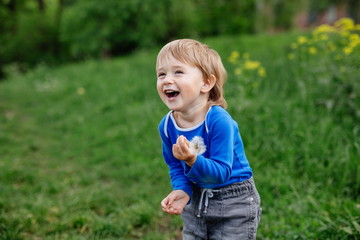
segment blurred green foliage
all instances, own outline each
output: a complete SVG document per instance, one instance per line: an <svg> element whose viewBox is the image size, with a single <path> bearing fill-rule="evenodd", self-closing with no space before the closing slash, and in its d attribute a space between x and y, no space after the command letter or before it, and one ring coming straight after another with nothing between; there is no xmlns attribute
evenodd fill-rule
<svg viewBox="0 0 360 240"><path fill-rule="evenodd" d="M0 68L5 65L15 66L21 69L38 64L42 62L48 64L80 59L116 56L130 52L138 48L152 47L176 38L194 38L224 34L254 33L257 19L257 8L255 0L232 1L218 0L185 0L181 1L173 0L149 0L145 1L137 0L108 0L100 2L95 0L32 0L26 1L0 0L0 29L2 33L0 37ZM284 11L275 13L284 26L291 26L291 17L283 18ZM291 9L295 4L288 4L286 0L281 3Z"/></svg>
<svg viewBox="0 0 360 240"><path fill-rule="evenodd" d="M51 43L55 40L54 29L51 25L49 21L45 20L46 16L41 15L32 13L19 13L17 16L17 28L15 33L5 34L1 39L6 42L1 46L3 57L6 59L11 59L16 60L22 62L31 62L46 61L51 60L52 54Z"/></svg>
<svg viewBox="0 0 360 240"><path fill-rule="evenodd" d="M96 1L79 0L65 11L61 39L70 46L70 53L72 57L93 56L100 54L104 55L128 52L138 46L151 45L165 34L166 28L164 11L165 9L164 1L121 1L111 0L105 1L100 4ZM154 14L155 12L160 14Z"/></svg>
<svg viewBox="0 0 360 240"><path fill-rule="evenodd" d="M65 59L66 55L62 50L59 40L59 29L61 17L61 10L63 9L58 7L61 0L26 1L4 0L0 0L0 52L0 79L3 74L3 66L11 63L21 70L25 70L27 66L32 66L40 62L52 63L61 59ZM14 69L11 65L9 69Z"/></svg>
<svg viewBox="0 0 360 240"><path fill-rule="evenodd" d="M181 37L195 37L208 35L248 33L253 32L252 26L255 9L253 0L239 1L198 1L186 0L182 1L170 0L145 1L137 0L127 0L123 1L111 0L106 1L99 5L97 1L79 0L67 9L64 15L61 39L65 42L69 44L71 57L95 56L99 55L104 56L129 52L138 47L150 47L171 39Z"/></svg>
<svg viewBox="0 0 360 240"><path fill-rule="evenodd" d="M332 0L324 0L314 3L308 0L296 1L274 0L244 0L238 1L216 0L120 0L108 0L100 2L95 0L30 0L26 1L8 0L0 0L0 79L4 73L17 69L23 70L41 63L52 64L91 58L106 58L126 54L136 49L157 46L176 38L198 38L210 36L247 34L268 31L290 30L293 26L294 17L298 12L311 10L312 14L322 10L327 6L338 3ZM350 1L354 9L359 9L359 3Z"/></svg>

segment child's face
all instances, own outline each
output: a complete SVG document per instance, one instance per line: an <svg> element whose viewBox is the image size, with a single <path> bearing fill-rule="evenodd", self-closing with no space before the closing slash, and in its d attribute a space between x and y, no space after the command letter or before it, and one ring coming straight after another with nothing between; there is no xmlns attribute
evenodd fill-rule
<svg viewBox="0 0 360 240"><path fill-rule="evenodd" d="M168 108L175 111L184 112L189 111L195 107L201 107L207 104L208 97L208 93L203 91L204 83L203 73L197 68L179 61L172 56L168 56L158 63L157 70L157 88L159 96Z"/></svg>

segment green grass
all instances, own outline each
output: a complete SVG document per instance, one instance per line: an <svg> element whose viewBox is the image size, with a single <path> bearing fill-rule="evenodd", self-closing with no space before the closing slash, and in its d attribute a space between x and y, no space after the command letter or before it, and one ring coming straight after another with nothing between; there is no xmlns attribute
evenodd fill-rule
<svg viewBox="0 0 360 240"><path fill-rule="evenodd" d="M0 239L178 239L181 227L180 217L162 214L159 201L171 190L166 165L162 159L160 142L157 126L162 116L168 111L156 94L155 60L158 48L150 51L141 51L129 56L106 61L91 61L54 68L41 66L24 75L14 75L0 84ZM317 102L329 93L316 83L318 65L311 63L305 66L287 60L287 50L290 43L296 39L297 33L269 36L222 37L203 40L219 51L229 72L229 80L226 86L226 95L229 105L228 110L239 123L248 158L253 168L258 189L262 198L263 213L257 239L360 239L359 213L360 209L359 197L360 181L359 177L360 135L359 119L343 111L333 111ZM240 94L241 79L232 74L233 67L226 60L233 50L250 53L252 58L260 61L266 67L267 75L254 95L246 96ZM358 67L354 76L357 83L360 75Z"/></svg>

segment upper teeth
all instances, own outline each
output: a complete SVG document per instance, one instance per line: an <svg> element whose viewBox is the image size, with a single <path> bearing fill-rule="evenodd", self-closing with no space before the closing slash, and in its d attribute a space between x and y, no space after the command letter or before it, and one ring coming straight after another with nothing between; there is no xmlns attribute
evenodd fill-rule
<svg viewBox="0 0 360 240"><path fill-rule="evenodd" d="M175 91L171 90L166 90L165 93L170 94L171 93L175 93Z"/></svg>

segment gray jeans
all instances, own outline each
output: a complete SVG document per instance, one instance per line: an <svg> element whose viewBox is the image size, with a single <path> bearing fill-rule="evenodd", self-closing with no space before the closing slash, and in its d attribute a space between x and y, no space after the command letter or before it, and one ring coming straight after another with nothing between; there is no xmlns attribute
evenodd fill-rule
<svg viewBox="0 0 360 240"><path fill-rule="evenodd" d="M256 239L256 233L258 225L260 221L261 212L260 203L260 197L256 188L253 178L241 182L232 184L218 189L212 189L194 188L191 203L185 207L182 217L184 223L183 232L183 240L200 240L204 239L219 240L241 240Z"/></svg>

